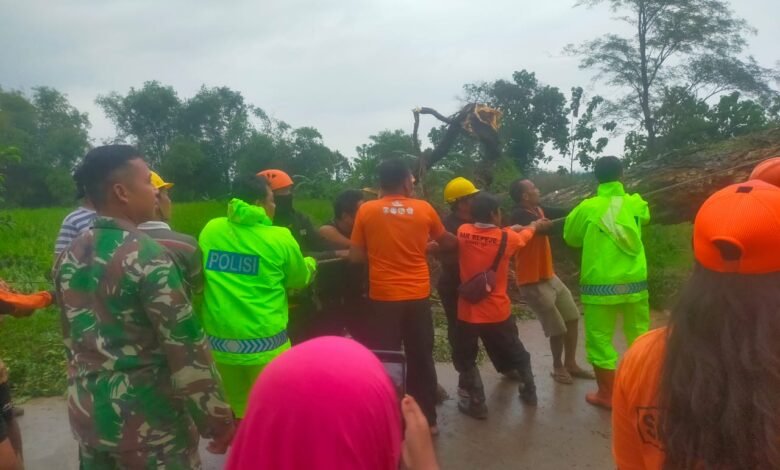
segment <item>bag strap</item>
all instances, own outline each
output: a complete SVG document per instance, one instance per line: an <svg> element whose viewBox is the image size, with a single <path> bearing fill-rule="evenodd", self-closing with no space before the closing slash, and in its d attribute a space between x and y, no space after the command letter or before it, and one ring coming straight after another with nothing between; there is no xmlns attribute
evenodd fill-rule
<svg viewBox="0 0 780 470"><path fill-rule="evenodd" d="M503 228L501 240L499 245L499 249L495 259L491 267L491 271L497 271L501 260L503 258L506 248L508 236L506 230Z"/></svg>

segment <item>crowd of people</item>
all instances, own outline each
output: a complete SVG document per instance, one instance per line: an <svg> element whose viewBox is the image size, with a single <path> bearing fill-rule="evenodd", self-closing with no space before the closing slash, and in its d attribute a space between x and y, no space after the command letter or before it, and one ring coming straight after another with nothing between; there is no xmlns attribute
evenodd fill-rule
<svg viewBox="0 0 780 470"><path fill-rule="evenodd" d="M170 229L172 183L150 170L137 150L124 144L91 149L73 175L84 204L64 219L56 244L53 299L59 308L68 366L68 410L82 469L199 469L198 440L207 439L209 453L228 454L227 469L272 468L437 469L432 438L438 434L436 407L440 394L433 354L434 335L429 257L437 257L442 269L436 287L447 321L447 337L458 378L457 407L464 415L486 420L489 409L476 357L480 339L496 371L517 382L520 402L533 408L539 402L530 355L519 337L507 286L514 281L550 343L552 379L563 385L596 379L596 390L585 397L587 403L613 412L613 452L619 469L772 468L780 467L780 429L775 410L780 401L780 324L776 314L780 309L780 193L777 160L757 167L749 181L719 190L702 205L694 225L693 247L696 265L666 328L649 331L648 284L642 227L651 221L648 205L639 195L625 193L621 160L606 156L595 161L596 194L567 212L540 207L540 190L527 178L511 183L512 210L504 218L501 199L459 176L446 185L443 198L452 210L442 219L428 202L413 197L415 178L403 161L389 158L378 165L378 199L361 190L346 190L334 200L334 218L319 228L294 208L294 181L283 171L269 169L235 183L225 216L209 221L196 239ZM580 312L569 289L554 272L550 236L582 250L579 291L584 313L585 347L593 373L576 362ZM22 468L21 439L11 409L7 376L0 362L0 469ZM1 288L0 308L21 317L53 301L47 292L24 296ZM613 340L618 316L630 350L619 364ZM393 374L381 360L387 352L403 353L402 374Z"/></svg>

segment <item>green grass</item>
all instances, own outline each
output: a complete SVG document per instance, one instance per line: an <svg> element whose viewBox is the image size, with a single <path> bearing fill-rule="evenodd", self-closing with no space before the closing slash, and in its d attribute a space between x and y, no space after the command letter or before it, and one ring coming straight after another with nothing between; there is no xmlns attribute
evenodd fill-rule
<svg viewBox="0 0 780 470"><path fill-rule="evenodd" d="M16 397L27 397L56 395L65 392L65 368L64 351L61 340L58 314L53 307L25 319L4 318L0 323L0 356L10 367ZM0 278L9 281L19 290L25 292L51 288L50 269L53 262L53 247L61 221L70 210L65 208L8 211L12 221L9 229L0 225ZM656 308L668 308L687 276L692 262L691 247L691 223L672 226L652 226L647 228L644 236L648 258L651 301ZM194 202L174 205L172 224L174 229L196 237L209 219L225 215L226 207L225 202ZM439 306L434 307L436 332L435 341L435 358L441 362L451 359L446 337L446 322ZM330 202L318 200L296 200L296 208L310 216L317 225L332 217ZM528 318L528 314L516 308L514 314L521 318Z"/></svg>
<svg viewBox="0 0 780 470"><path fill-rule="evenodd" d="M657 309L667 309L672 307L680 289L685 283L689 275L693 264L692 241L692 231L693 227L691 223L685 223L674 225L651 225L644 231L643 236L648 263L648 281L651 306Z"/></svg>

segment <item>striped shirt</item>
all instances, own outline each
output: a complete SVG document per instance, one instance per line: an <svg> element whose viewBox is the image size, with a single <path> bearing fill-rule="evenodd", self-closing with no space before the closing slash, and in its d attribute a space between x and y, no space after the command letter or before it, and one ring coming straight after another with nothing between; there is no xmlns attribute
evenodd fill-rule
<svg viewBox="0 0 780 470"><path fill-rule="evenodd" d="M96 211L83 207L79 207L66 216L63 221L57 238L54 250L56 258L64 249L66 249L77 236L91 228L96 215Z"/></svg>

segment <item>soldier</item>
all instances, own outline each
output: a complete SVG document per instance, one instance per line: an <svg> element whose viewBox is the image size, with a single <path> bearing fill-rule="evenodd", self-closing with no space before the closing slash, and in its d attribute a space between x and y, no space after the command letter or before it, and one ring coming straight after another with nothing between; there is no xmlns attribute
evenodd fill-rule
<svg viewBox="0 0 780 470"><path fill-rule="evenodd" d="M149 170L137 150L127 145L111 145L95 148L86 155L82 169L86 193L95 206L98 214L92 229L76 238L57 258L53 273L68 363L68 405L71 428L78 442L81 469L145 468L150 469L199 468L198 435L212 439L207 450L214 453L225 453L232 439L234 428L231 412L224 399L203 331L195 318L179 272L164 249L136 228L137 224L153 219L157 192L151 182Z"/></svg>

